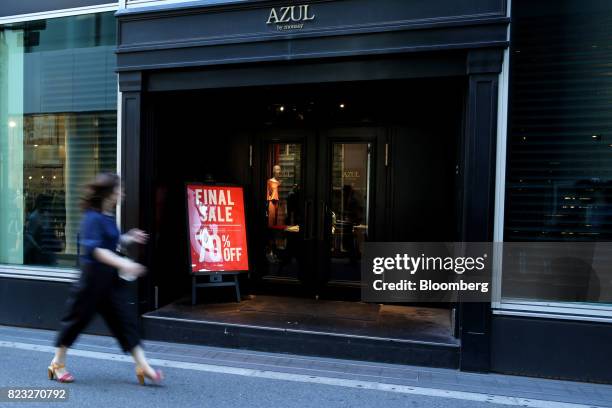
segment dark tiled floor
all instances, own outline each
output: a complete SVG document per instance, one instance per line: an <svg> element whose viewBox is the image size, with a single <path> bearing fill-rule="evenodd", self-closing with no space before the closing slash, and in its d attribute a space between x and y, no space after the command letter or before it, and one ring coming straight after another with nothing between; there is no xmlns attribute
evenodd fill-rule
<svg viewBox="0 0 612 408"><path fill-rule="evenodd" d="M453 344L457 344L457 340L451 336L450 313L448 309L369 304L357 302L334 301L272 296L252 296L240 303L223 303L190 305L190 299L183 299L146 314L145 316L186 319L220 323L270 327L288 330L296 330L408 340Z"/></svg>

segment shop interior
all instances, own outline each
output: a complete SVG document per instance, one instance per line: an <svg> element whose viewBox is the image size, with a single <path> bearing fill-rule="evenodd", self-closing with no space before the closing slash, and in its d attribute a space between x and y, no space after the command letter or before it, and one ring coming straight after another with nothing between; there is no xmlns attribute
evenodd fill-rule
<svg viewBox="0 0 612 408"><path fill-rule="evenodd" d="M465 85L461 78L448 78L232 88L152 93L147 101L154 136L149 145L154 165L148 181L153 207L148 225L152 238L150 285L154 308L146 316L209 321L384 338L410 339L455 344L454 304L367 304L360 301L360 276L363 245L369 241L457 241L459 204L460 189L455 176L462 134ZM230 183L244 187L250 269L240 275L241 302L237 302L232 288L198 288L198 303L192 306L185 194L186 182Z"/></svg>

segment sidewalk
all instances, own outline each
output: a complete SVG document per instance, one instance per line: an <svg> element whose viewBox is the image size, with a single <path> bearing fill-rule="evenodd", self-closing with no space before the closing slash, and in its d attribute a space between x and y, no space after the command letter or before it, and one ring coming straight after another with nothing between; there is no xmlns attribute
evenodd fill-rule
<svg viewBox="0 0 612 408"><path fill-rule="evenodd" d="M265 378L310 378L315 382L334 385L331 379L338 380L360 381L364 384L375 383L383 384L388 388L394 385L441 391L442 397L445 392L474 393L501 396L593 406L612 407L612 385L603 385L490 374L475 374L443 369L395 365L299 356L159 342L146 342L145 348L149 357L165 362L185 363L183 368L189 369L189 363L204 365L202 370L243 375L255 374ZM11 344L29 347L41 346L44 350L52 346L55 333L50 331L0 326L0 347L11 347ZM108 353L123 357L114 339L102 336L83 335L75 345L73 353Z"/></svg>

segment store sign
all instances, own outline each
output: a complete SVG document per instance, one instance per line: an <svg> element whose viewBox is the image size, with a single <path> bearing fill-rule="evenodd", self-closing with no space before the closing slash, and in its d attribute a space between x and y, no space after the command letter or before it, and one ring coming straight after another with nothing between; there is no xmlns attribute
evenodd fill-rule
<svg viewBox="0 0 612 408"><path fill-rule="evenodd" d="M186 185L191 268L192 272L217 271L245 271L249 270L247 247L243 187L199 184L194 183Z"/></svg>
<svg viewBox="0 0 612 408"><path fill-rule="evenodd" d="M300 5L272 8L271 10L266 24L270 25L274 24L278 31L288 30L302 29L305 22L312 21L317 17L312 12L309 5Z"/></svg>
<svg viewBox="0 0 612 408"><path fill-rule="evenodd" d="M344 170L342 174L343 174L343 178L360 178L361 176L361 174L359 170Z"/></svg>

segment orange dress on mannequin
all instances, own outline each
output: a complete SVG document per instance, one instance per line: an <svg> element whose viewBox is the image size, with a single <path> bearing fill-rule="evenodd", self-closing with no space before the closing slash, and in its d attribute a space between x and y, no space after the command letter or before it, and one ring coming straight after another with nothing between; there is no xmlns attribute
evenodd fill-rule
<svg viewBox="0 0 612 408"><path fill-rule="evenodd" d="M267 190L268 212L268 227L274 227L278 226L278 217L279 195L278 189L281 182L273 178L272 178L267 181Z"/></svg>

